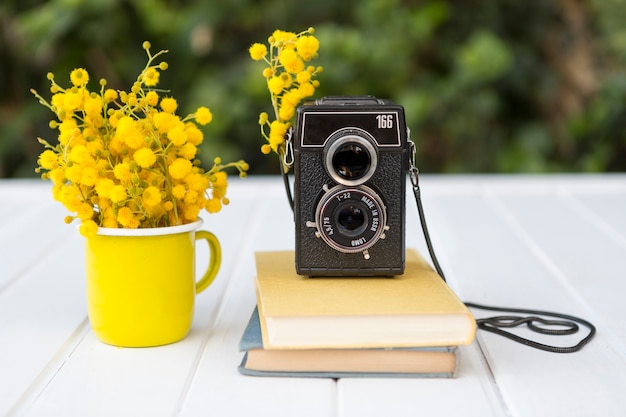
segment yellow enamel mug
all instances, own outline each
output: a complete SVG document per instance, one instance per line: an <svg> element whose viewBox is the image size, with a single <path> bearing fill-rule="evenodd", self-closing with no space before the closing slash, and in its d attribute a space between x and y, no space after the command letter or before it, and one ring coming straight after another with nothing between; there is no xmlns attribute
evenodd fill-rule
<svg viewBox="0 0 626 417"><path fill-rule="evenodd" d="M193 318L195 295L207 288L213 282L221 263L221 249L218 239L211 232L200 230L202 219L193 223L177 226L159 228L127 229L99 228L97 235L86 239L86 261L88 314L93 331L102 342L116 346L131 347L144 347L164 345L181 340L189 331ZM201 239L208 243L210 253L209 264L203 276L196 281L195 252L195 242Z"/></svg>

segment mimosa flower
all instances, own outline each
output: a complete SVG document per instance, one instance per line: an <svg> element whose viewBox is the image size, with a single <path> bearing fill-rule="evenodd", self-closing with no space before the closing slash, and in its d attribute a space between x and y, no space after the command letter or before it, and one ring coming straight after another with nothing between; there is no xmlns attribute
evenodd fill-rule
<svg viewBox="0 0 626 417"><path fill-rule="evenodd" d="M144 147L135 152L133 156L134 161L142 168L149 168L153 166L157 159L157 158L153 151L150 148Z"/></svg>
<svg viewBox="0 0 626 417"><path fill-rule="evenodd" d="M195 112L184 117L177 115L178 103L174 97L162 97L152 88L158 84L161 72L168 69L167 62L155 63L156 59L167 52L150 53L150 42L143 42L149 60L128 92L106 88L106 80L99 80L99 90L93 91L88 90L89 74L83 67L70 72L71 87L65 88L56 83L53 74L49 73L52 96L49 102L32 89L36 98L57 117L49 125L58 132L58 144L53 145L44 139L38 138L44 149L39 156L37 170L44 180L51 180L53 197L60 202L73 214L66 217L67 221L80 220L80 234L87 237L93 236L99 227L117 228L162 227L184 224L197 220L201 210L207 208L207 201L218 199L221 205L226 203L226 169L235 167L243 178L249 166L243 161L227 163L215 162L212 168L205 171L195 159L205 134L197 126L212 122L213 116L207 107L201 106ZM217 205L213 203L209 212L216 212ZM217 178L221 181L214 183L211 179Z"/></svg>
<svg viewBox="0 0 626 417"><path fill-rule="evenodd" d="M297 107L302 100L313 95L320 82L313 79L322 71L322 67L309 66L305 68L305 63L318 56L319 42L313 35L314 29L310 28L298 34L276 29L268 39L269 48L263 44L255 43L249 48L250 57L256 61L263 61L269 66L262 69L262 73L266 81L274 112L274 121L270 120L266 112L262 112L259 118L259 123L261 127L261 134L267 142L261 146L261 150L265 155L273 151L280 155L282 161L285 151L285 135L287 131L293 124Z"/></svg>
<svg viewBox="0 0 626 417"><path fill-rule="evenodd" d="M256 61L258 61L264 58L267 54L267 48L264 44L256 43L249 48L249 52L252 59Z"/></svg>
<svg viewBox="0 0 626 417"><path fill-rule="evenodd" d="M206 107L201 107L199 108L198 108L195 114L196 121L201 125L205 125L210 123L212 120L213 116L210 110Z"/></svg>
<svg viewBox="0 0 626 417"><path fill-rule="evenodd" d="M73 85L77 87L81 87L85 86L88 82L89 80L89 76L86 70L82 68L77 68L79 69L74 69L70 74L70 79Z"/></svg>

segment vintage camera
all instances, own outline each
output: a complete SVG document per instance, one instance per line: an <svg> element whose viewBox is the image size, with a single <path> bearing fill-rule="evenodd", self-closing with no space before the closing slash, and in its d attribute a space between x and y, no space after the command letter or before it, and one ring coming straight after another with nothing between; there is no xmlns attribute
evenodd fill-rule
<svg viewBox="0 0 626 417"><path fill-rule="evenodd" d="M405 264L405 195L409 148L403 106L369 96L339 96L324 98L298 108L296 128L293 134L294 166L294 204L296 231L296 269L298 274L312 276L391 276L403 273Z"/></svg>

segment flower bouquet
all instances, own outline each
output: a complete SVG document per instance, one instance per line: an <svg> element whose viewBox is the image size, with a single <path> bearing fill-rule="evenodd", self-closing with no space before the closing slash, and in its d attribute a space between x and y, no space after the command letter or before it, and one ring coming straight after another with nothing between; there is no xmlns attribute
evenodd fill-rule
<svg viewBox="0 0 626 417"><path fill-rule="evenodd" d="M58 119L50 121L50 127L58 130L58 144L53 144L41 138L37 139L46 147L39 157L37 171L42 173L43 178L52 181L54 198L63 204L73 214L66 217L66 222L80 219L80 232L85 236L93 236L99 227L114 228L150 228L180 225L196 221L201 210L216 213L229 201L226 196L227 180L226 168L235 167L243 177L249 166L243 161L224 163L217 156L208 172L204 170L196 156L204 137L198 126L211 123L212 113L207 107L199 107L195 113L182 117L177 115L178 102L157 88L161 71L168 69L167 62L154 62L168 51L151 54L149 42L144 42L143 47L147 54L147 63L128 92L107 88L107 80L101 79L99 91L90 91L87 86L90 77L86 70L81 68L73 70L70 75L71 87L64 88L56 82L53 74L47 74L51 84L52 99L48 102L36 90L31 90L41 103L52 111Z"/></svg>

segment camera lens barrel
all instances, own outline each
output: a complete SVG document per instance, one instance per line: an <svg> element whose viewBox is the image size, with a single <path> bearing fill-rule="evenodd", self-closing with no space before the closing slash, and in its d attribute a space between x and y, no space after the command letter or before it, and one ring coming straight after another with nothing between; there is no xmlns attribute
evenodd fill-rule
<svg viewBox="0 0 626 417"><path fill-rule="evenodd" d="M377 152L370 134L360 129L354 128L347 128L334 133L329 139L329 146L325 149L324 156L324 160L326 169L331 178L337 183L345 185L357 185L362 184L368 181L376 171L378 161Z"/></svg>
<svg viewBox="0 0 626 417"><path fill-rule="evenodd" d="M366 186L348 187L338 185L327 191L319 201L316 211L316 224L320 237L331 247L341 252L348 253L362 252L376 243L379 239L384 238L384 234L386 222L386 211L382 199L370 188Z"/></svg>

